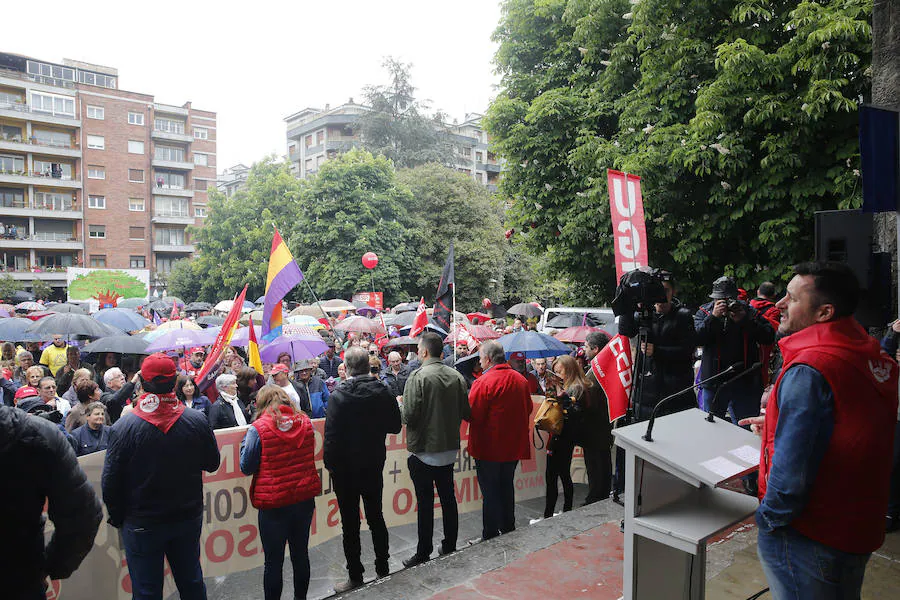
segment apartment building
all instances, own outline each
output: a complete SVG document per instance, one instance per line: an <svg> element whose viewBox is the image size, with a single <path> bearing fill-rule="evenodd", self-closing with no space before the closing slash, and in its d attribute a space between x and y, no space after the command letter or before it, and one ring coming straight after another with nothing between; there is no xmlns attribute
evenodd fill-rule
<svg viewBox="0 0 900 600"><path fill-rule="evenodd" d="M327 104L324 109L308 107L285 118L287 133L287 152L294 175L303 179L317 172L323 163L338 154L360 145L360 136L356 124L360 116L370 109L358 104L351 100L333 109ZM453 160L447 165L469 175L492 191L496 191L503 165L488 148L489 142L488 136L481 126L482 114L470 113L463 122L443 125L441 132L454 150Z"/></svg>
<svg viewBox="0 0 900 600"><path fill-rule="evenodd" d="M204 223L207 188L216 184L216 113L194 109L189 101L180 107L157 103L152 95L119 90L117 69L66 59L60 64L14 54L0 53L0 221L4 225L0 240L0 268L27 287L37 277L60 289L65 286L67 266L150 269L152 285L159 289L165 288L165 275L176 260L192 257L194 247L185 228Z"/></svg>
<svg viewBox="0 0 900 600"><path fill-rule="evenodd" d="M224 170L218 175L217 187L225 196L230 198L234 195L236 191L245 187L249 176L250 168L240 162L238 164Z"/></svg>

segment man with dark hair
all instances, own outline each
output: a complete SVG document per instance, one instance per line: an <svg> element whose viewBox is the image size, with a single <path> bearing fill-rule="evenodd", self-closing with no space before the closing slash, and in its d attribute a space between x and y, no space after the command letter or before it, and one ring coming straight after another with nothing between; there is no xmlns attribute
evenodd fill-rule
<svg viewBox="0 0 900 600"><path fill-rule="evenodd" d="M776 305L777 299L775 285L771 282L765 281L758 288L756 297L748 302L771 326L776 333L780 324L781 312ZM768 387L772 379L776 361L772 358L776 355L774 344L760 344L760 361L763 366L762 371L764 387Z"/></svg>
<svg viewBox="0 0 900 600"><path fill-rule="evenodd" d="M337 499L342 521L344 551L349 579L334 588L336 593L342 593L362 585L364 569L361 560L359 503L362 498L367 523L371 533L376 559L375 569L378 577L389 575L389 552L388 533L382 510L383 481L382 474L386 457L385 435L399 433L401 429L401 418L398 405L391 391L369 372L369 355L360 347L352 347L345 353L345 365L350 379L331 395L327 408L324 435L324 466L329 471Z"/></svg>
<svg viewBox="0 0 900 600"><path fill-rule="evenodd" d="M514 475L518 461L531 458L530 419L533 405L527 380L508 364L503 347L495 341L486 341L481 346L480 363L484 373L474 383L469 394L471 407L469 453L476 461L476 471L483 498L483 526L482 539L486 540L515 529L515 502Z"/></svg>
<svg viewBox="0 0 900 600"><path fill-rule="evenodd" d="M609 335L603 331L595 331L587 334L585 341L585 358L588 363L599 353L602 348L606 346L610 340Z"/></svg>
<svg viewBox="0 0 900 600"><path fill-rule="evenodd" d="M199 559L203 504L202 471L213 472L219 468L220 456L215 437L205 414L180 403L173 392L177 375L174 361L163 353L155 353L144 359L139 374L143 392L131 412L120 419L111 427L102 478L103 499L107 507L110 525L120 529L135 599L162 598L165 559L168 563L181 598L193 600L207 598Z"/></svg>
<svg viewBox="0 0 900 600"><path fill-rule="evenodd" d="M430 332L422 335L418 347L418 356L423 365L409 376L404 390L402 410L403 419L407 426L408 467L415 490L418 507L417 520L418 543L415 554L403 562L406 567L411 567L429 560L432 549L434 493L436 487L443 514L444 537L438 554L442 555L455 551L458 533L458 512L453 482L453 471L460 445L460 425L462 420L468 420L470 413L466 384L462 376L454 368L444 365L441 360L443 346L439 336Z"/></svg>
<svg viewBox="0 0 900 600"><path fill-rule="evenodd" d="M859 598L867 559L884 542L884 516L887 511L892 448L898 401L898 366L852 317L859 298L859 285L851 269L842 263L797 264L785 297L777 303L782 315L779 332L785 336L779 343L784 360L782 370L772 389L764 416L744 420L741 424L761 425L762 447L759 476L758 553L774 598Z"/></svg>
<svg viewBox="0 0 900 600"><path fill-rule="evenodd" d="M324 372L326 378L339 379L337 371L338 366L343 362L340 357L336 354L335 350L339 343L337 340L326 340L328 346L326 351L319 361L319 366Z"/></svg>
<svg viewBox="0 0 900 600"><path fill-rule="evenodd" d="M4 466L4 483L0 492L0 537L3 541L0 556L3 575L3 594L4 598L45 599L47 580L68 578L80 565L91 549L102 518L102 506L79 463L70 444L54 424L43 418L26 414L23 410L0 405L0 461ZM46 501L48 518L54 525L51 540L45 545L43 512ZM37 394L33 388L20 388L26 393ZM42 403L33 396L35 404Z"/></svg>

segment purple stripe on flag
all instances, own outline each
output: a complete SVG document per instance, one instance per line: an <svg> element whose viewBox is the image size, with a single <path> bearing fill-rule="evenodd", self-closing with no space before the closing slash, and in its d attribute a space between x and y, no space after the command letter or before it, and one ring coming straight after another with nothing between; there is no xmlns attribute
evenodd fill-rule
<svg viewBox="0 0 900 600"><path fill-rule="evenodd" d="M303 281L304 276L296 262L292 260L280 271L276 274L271 283L266 290L261 332L264 337L269 332L271 326L270 322L272 313L276 305L280 303L288 292L295 286Z"/></svg>

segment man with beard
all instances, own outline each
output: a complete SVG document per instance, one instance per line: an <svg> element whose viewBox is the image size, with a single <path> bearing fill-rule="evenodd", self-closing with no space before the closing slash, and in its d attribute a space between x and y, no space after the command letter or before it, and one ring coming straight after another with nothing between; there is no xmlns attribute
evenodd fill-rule
<svg viewBox="0 0 900 600"><path fill-rule="evenodd" d="M181 359L179 366L179 369L189 376L194 377L201 369L205 360L206 354L204 348L200 346L191 349L189 355Z"/></svg>

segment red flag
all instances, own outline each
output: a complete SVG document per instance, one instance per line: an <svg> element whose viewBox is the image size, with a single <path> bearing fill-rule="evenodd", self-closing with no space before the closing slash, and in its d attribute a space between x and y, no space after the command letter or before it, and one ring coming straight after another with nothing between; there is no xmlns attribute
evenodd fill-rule
<svg viewBox="0 0 900 600"><path fill-rule="evenodd" d="M410 337L415 337L422 333L425 327L428 323L428 317L426 311L425 301L423 296L417 309L415 318L409 334Z"/></svg>
<svg viewBox="0 0 900 600"><path fill-rule="evenodd" d="M173 299L173 306L170 317L170 320L174 320L179 319L179 312L177 306L177 301Z"/></svg>
<svg viewBox="0 0 900 600"><path fill-rule="evenodd" d="M205 391L213 381L217 370L212 367L218 365L225 348L229 345L234 332L237 328L247 290L247 284L234 300L232 308L227 317L199 372L195 376L195 381L200 391Z"/></svg>
<svg viewBox="0 0 900 600"><path fill-rule="evenodd" d="M632 357L629 338L618 334L597 354L591 362L591 368L600 385L607 397L608 401L609 421L612 422L625 415L628 407L630 394L632 389Z"/></svg>
<svg viewBox="0 0 900 600"><path fill-rule="evenodd" d="M611 218L613 230L615 256L618 282L623 274L648 264L648 257L646 227L641 192L640 177L608 169L608 182L610 201Z"/></svg>

